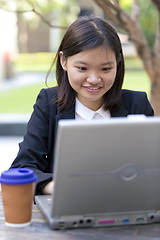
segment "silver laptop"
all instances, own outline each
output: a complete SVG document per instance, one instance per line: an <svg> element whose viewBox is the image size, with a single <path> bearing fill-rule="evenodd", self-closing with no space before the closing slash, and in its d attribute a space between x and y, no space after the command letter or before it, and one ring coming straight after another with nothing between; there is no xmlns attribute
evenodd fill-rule
<svg viewBox="0 0 160 240"><path fill-rule="evenodd" d="M53 195L36 196L36 203L46 218L51 228L56 229L111 226L137 224L142 224L160 222L160 117L138 117L119 118L104 120L78 121L79 120L60 120L58 129L55 156L54 181L55 182Z"/></svg>

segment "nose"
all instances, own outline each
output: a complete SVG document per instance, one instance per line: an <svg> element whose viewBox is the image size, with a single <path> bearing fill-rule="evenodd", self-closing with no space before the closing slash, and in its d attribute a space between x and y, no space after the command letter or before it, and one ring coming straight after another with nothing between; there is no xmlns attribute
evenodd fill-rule
<svg viewBox="0 0 160 240"><path fill-rule="evenodd" d="M100 83L101 82L101 78L95 73L90 74L87 78L87 82L91 84L96 85Z"/></svg>

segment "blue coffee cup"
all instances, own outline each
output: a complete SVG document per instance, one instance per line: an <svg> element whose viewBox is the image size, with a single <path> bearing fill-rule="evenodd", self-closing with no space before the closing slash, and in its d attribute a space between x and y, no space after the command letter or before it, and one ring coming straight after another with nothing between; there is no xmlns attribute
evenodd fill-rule
<svg viewBox="0 0 160 240"><path fill-rule="evenodd" d="M33 170L26 168L12 168L10 169L2 172L1 175L0 179L2 196L3 205L5 220L7 226L16 227L22 227L27 226L31 223L32 209L34 195L35 187L35 183L37 179L37 176L35 175Z"/></svg>
<svg viewBox="0 0 160 240"><path fill-rule="evenodd" d="M26 184L34 182L37 180L37 176L35 175L33 170L26 168L12 168L10 169L2 172L0 179L1 184L13 185Z"/></svg>

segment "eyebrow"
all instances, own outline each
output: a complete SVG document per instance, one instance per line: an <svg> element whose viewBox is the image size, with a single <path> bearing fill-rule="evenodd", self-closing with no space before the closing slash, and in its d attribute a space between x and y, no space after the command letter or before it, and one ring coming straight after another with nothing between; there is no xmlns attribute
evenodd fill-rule
<svg viewBox="0 0 160 240"><path fill-rule="evenodd" d="M116 62L112 61L109 61L107 62L100 65L112 65Z"/></svg>
<svg viewBox="0 0 160 240"><path fill-rule="evenodd" d="M82 61L76 61L75 64L79 64L88 65L90 65Z"/></svg>
<svg viewBox="0 0 160 240"><path fill-rule="evenodd" d="M100 64L102 66L109 65L113 65L114 63L114 61L110 61ZM88 63L81 61L77 61L73 64L77 64L90 65Z"/></svg>

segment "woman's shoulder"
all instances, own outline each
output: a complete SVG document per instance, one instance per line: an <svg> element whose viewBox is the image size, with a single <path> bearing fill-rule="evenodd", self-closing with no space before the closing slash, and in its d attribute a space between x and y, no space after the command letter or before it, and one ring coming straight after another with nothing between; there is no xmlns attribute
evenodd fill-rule
<svg viewBox="0 0 160 240"><path fill-rule="evenodd" d="M148 100L146 92L138 91L129 90L123 89L122 92L122 97L123 101L132 102L138 102L142 100L144 100L142 101Z"/></svg>
<svg viewBox="0 0 160 240"><path fill-rule="evenodd" d="M37 97L36 102L34 106L40 106L38 107L43 108L45 109L51 106L53 107L53 105L54 105L56 109L57 90L57 87L52 87L50 88L45 88L41 89Z"/></svg>
<svg viewBox="0 0 160 240"><path fill-rule="evenodd" d="M122 90L122 102L125 107L130 113L131 114L143 114L149 116L150 116L154 115L154 113L150 103L147 96L146 92L139 91L127 90Z"/></svg>
<svg viewBox="0 0 160 240"><path fill-rule="evenodd" d="M125 89L123 89L122 92L122 97L134 98L134 97L138 98L136 97L143 97L147 95L145 92L141 91L137 91Z"/></svg>
<svg viewBox="0 0 160 240"><path fill-rule="evenodd" d="M46 95L49 100L55 97L56 97L57 93L57 85L56 87L52 87L40 89L42 90L40 92L39 95Z"/></svg>

